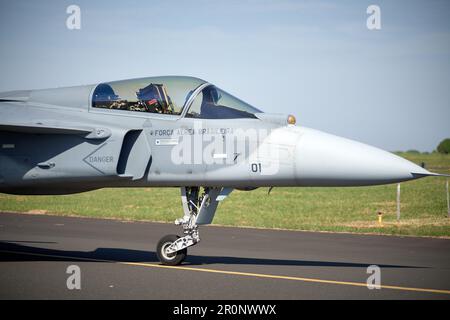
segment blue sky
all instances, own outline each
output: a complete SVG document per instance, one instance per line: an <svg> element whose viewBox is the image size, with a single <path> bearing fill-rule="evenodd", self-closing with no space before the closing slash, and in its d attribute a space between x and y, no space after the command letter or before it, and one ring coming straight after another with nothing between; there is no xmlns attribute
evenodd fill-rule
<svg viewBox="0 0 450 320"><path fill-rule="evenodd" d="M324 1L252 0L210 1L202 0L180 1L46 1L0 0L0 91L86 84L137 77L163 75L190 75L204 78L266 112L293 113L300 124L371 144L391 151L413 149L432 151L443 138L450 137L450 19L450 1L415 1ZM81 7L81 30L67 30L66 25L66 9L71 3ZM371 31L366 28L367 8L371 3L381 7L381 30Z"/></svg>

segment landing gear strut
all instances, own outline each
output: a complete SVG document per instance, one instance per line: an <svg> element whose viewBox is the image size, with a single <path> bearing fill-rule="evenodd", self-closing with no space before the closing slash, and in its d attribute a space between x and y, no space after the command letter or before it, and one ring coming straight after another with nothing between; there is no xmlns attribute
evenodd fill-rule
<svg viewBox="0 0 450 320"><path fill-rule="evenodd" d="M219 202L225 199L232 190L231 188L212 188L204 187L202 193L200 187L181 187L181 196L184 214L182 218L176 220L174 224L182 226L185 236L181 237L174 235L169 235L165 236L158 242L156 254L161 263L167 265L177 265L183 262L187 255L187 248L196 244L200 241L198 225L210 224L212 221Z"/></svg>

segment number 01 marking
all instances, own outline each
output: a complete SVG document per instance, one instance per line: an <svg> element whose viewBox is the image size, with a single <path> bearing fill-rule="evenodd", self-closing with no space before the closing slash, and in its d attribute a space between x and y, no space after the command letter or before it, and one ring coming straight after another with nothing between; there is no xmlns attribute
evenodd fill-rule
<svg viewBox="0 0 450 320"><path fill-rule="evenodd" d="M260 172L261 172L261 163L252 163L251 166L251 171L255 173Z"/></svg>

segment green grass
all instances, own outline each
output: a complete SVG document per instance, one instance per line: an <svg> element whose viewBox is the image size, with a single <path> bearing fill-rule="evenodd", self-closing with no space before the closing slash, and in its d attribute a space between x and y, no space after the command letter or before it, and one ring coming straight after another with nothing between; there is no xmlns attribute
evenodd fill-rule
<svg viewBox="0 0 450 320"><path fill-rule="evenodd" d="M396 222L396 185L350 188L276 188L267 196L268 188L261 188L251 192L235 191L219 207L214 223L222 225L324 231L330 231L405 235L450 237L450 220L447 216L447 208L445 188L446 178L431 177L402 183L401 196L401 222ZM80 194L63 196L16 196L0 194L0 211L8 211L108 218L127 220L142 220L171 222L182 215L181 203L178 188L128 188L126 189L104 189ZM450 155L402 153L400 155L416 163L425 162L429 170L444 173L450 173ZM377 225L377 211L383 211L383 226Z"/></svg>

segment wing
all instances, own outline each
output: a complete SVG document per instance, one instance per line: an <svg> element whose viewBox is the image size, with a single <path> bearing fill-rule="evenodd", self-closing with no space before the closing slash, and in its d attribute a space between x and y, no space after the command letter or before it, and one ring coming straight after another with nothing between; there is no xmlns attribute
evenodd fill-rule
<svg viewBox="0 0 450 320"><path fill-rule="evenodd" d="M85 128L72 126L68 124L62 123L58 124L54 124L46 123L42 121L39 121L32 123L4 122L0 123L0 131L16 132L27 133L42 133L53 134L51 133L60 134L86 134L90 133L95 129L91 128Z"/></svg>
<svg viewBox="0 0 450 320"><path fill-rule="evenodd" d="M47 120L45 111L36 109L24 100L20 101L22 99L20 94L7 96L0 96L0 131L7 132L13 132L33 134L64 134L81 135L88 139L103 139L108 138L111 134L111 130L107 128L101 128L93 126L85 125L79 122L67 120L67 117L62 117L58 114L47 115L53 118Z"/></svg>

